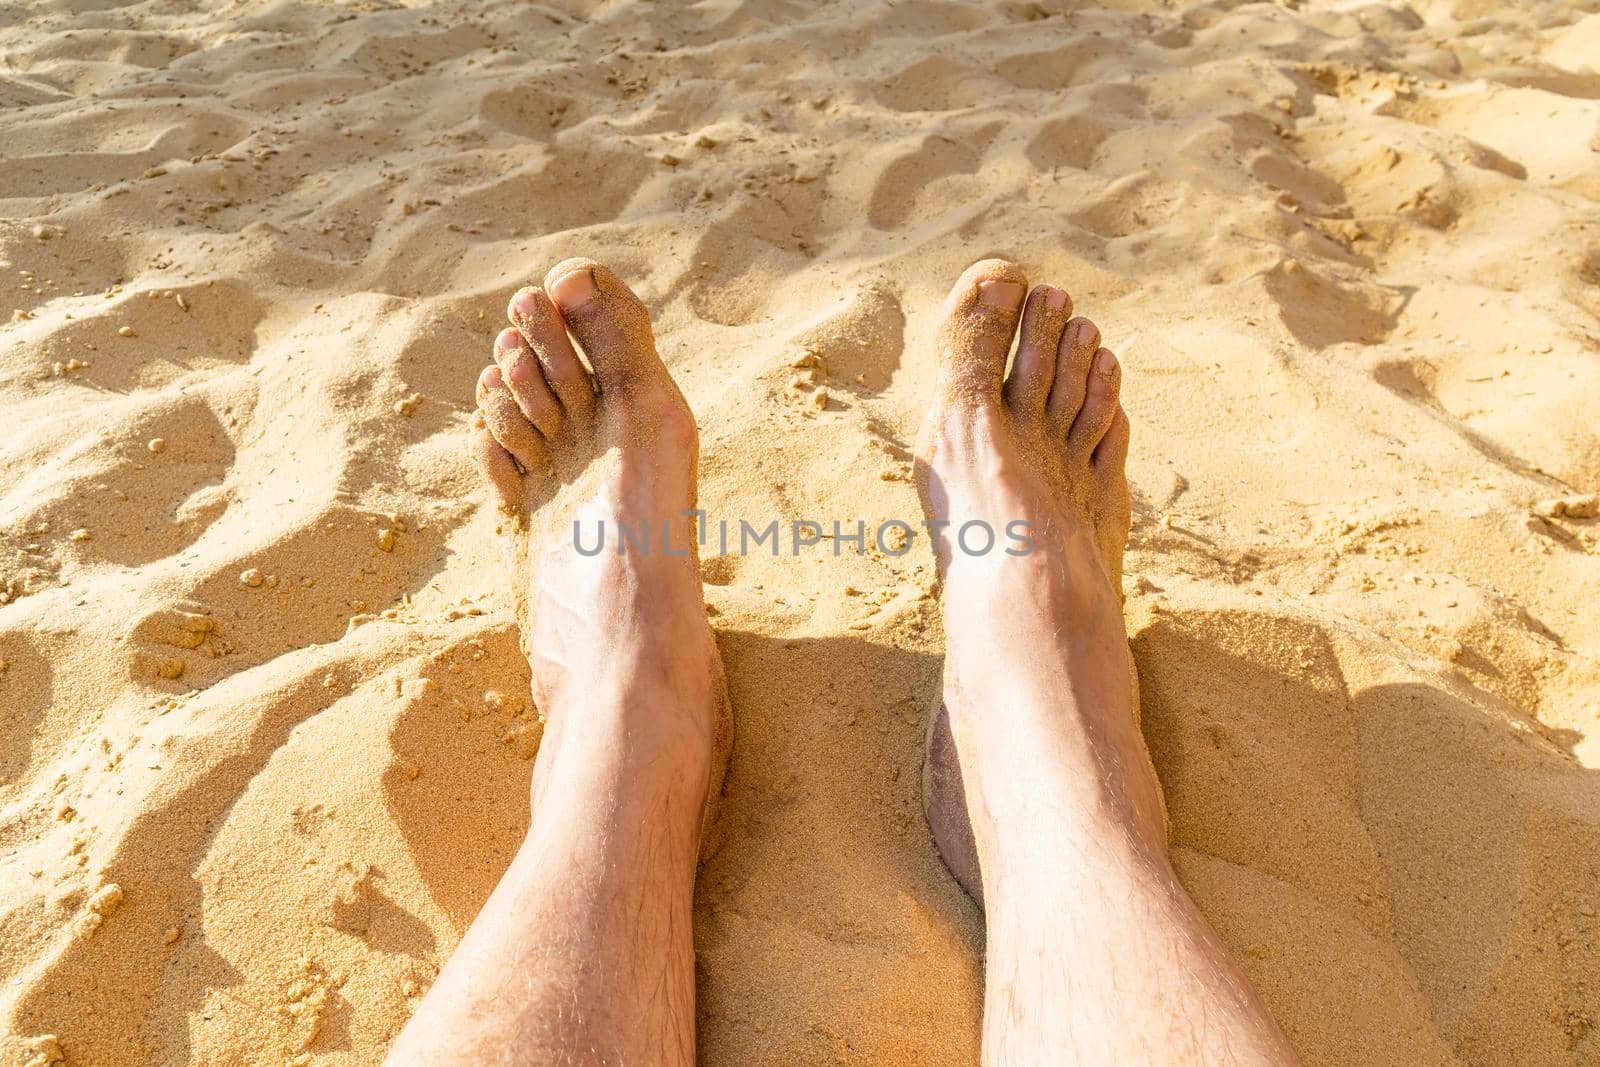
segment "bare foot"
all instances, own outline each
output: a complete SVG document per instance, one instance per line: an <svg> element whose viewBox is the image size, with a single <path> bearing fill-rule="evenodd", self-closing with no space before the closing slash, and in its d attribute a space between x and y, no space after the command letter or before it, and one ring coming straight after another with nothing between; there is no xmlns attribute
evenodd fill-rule
<svg viewBox="0 0 1600 1067"><path fill-rule="evenodd" d="M943 705L931 726L925 774L925 807L936 843L949 869L980 905L997 869L1008 862L993 832L994 819L1031 815L1074 823L1061 827L1064 841L1114 825L1145 849L1165 856L1164 816L1159 787L1137 726L1135 682L1121 614L1120 578L1130 519L1129 493L1124 473L1130 425L1119 403L1120 367L1092 322L1072 315L1068 294L1050 286L1029 287L1018 267L990 259L968 268L947 299L940 337L941 380L918 445L920 487L929 519L948 522L939 551L948 642ZM981 522L997 533L996 547L981 556L962 551L961 527ZM1032 550L1020 556L1021 543L1006 536L1007 526L1024 521ZM1039 811L1044 795L1073 798L1065 810ZM1020 338L1009 378L1005 366L1020 320ZM966 544L985 544L982 528L974 528Z"/></svg>
<svg viewBox="0 0 1600 1067"><path fill-rule="evenodd" d="M532 670L532 692L547 721L533 777L533 819L522 846L389 1053L389 1064L633 1062L694 1063L693 886L731 736L721 664L705 615L692 532L697 436L690 412L656 352L646 309L610 271L588 260L569 260L550 270L545 290L523 289L511 300L511 328L496 338L493 365L480 375L474 449L503 514L498 533L513 583L519 627ZM579 358L568 333L581 345L592 373Z"/></svg>
<svg viewBox="0 0 1600 1067"><path fill-rule="evenodd" d="M699 827L702 850L732 737L720 659L706 619L693 536L697 433L692 414L655 349L647 310L605 266L575 258L551 269L544 289L526 288L514 295L507 314L514 325L496 338L493 364L480 375L474 449L504 516L497 530L512 582L519 628L532 671L533 698L548 720L533 783L534 805L565 763L613 767L622 775L674 775L706 801ZM568 333L581 345L593 372L581 362Z"/></svg>
<svg viewBox="0 0 1600 1067"><path fill-rule="evenodd" d="M1118 401L1119 368L1090 323L1071 319L1067 294L1043 285L1031 291L1017 266L991 259L968 268L946 301L938 392L919 443L920 482L930 519L949 522L939 548L944 585L946 741L930 751L927 806L942 854L985 906L985 1003L982 1046L986 1065L1042 1062L1294 1065L1296 1054L1226 947L1184 890L1169 860L1160 788L1137 725L1135 681L1117 587L1130 518L1124 467L1130 428ZM1031 551L969 552L988 543L981 524L1009 534L1022 522ZM1009 377L1004 370L1014 335L1018 347Z"/></svg>

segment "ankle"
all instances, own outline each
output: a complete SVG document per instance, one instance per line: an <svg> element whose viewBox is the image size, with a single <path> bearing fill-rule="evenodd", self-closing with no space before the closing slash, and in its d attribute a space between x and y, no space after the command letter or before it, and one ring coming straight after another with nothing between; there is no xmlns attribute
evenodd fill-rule
<svg viewBox="0 0 1600 1067"><path fill-rule="evenodd" d="M579 705L556 705L550 712L539 756L578 766L623 770L649 780L674 778L693 771L708 761L712 745L716 711L715 699L710 693L678 698L656 692L642 695L615 693L594 696Z"/></svg>
<svg viewBox="0 0 1600 1067"><path fill-rule="evenodd" d="M1113 588L1090 526L1075 522L1063 526L1017 525L1009 520L991 552L974 555L953 553L944 580L943 600L948 618L990 617L977 622L979 643L992 644L993 623L1004 621L1011 630L1021 610L1040 620L1067 620L1074 630L1109 623L1122 630L1121 593Z"/></svg>
<svg viewBox="0 0 1600 1067"><path fill-rule="evenodd" d="M541 671L542 664L536 663L533 696L558 736L573 735L602 739L619 733L640 741L663 743L675 740L689 742L710 737L725 689L715 643L708 632L687 637L670 636L656 642L621 642L600 661L584 663L580 668Z"/></svg>

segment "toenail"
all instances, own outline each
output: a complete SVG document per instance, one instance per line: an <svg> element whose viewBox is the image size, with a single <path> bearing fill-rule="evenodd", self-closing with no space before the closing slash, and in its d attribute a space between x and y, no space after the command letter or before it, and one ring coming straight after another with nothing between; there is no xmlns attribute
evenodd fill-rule
<svg viewBox="0 0 1600 1067"><path fill-rule="evenodd" d="M512 386L523 387L533 384L535 380L533 374L533 362L531 358L524 356L511 362L503 376Z"/></svg>
<svg viewBox="0 0 1600 1067"><path fill-rule="evenodd" d="M1050 288L1047 293L1046 298L1046 303L1049 308L1053 310L1060 310L1065 307L1067 299L1067 295L1064 291L1054 288Z"/></svg>
<svg viewBox="0 0 1600 1067"><path fill-rule="evenodd" d="M518 316L526 318L531 318L537 315L539 308L536 289L525 289L518 292L513 299L513 307Z"/></svg>
<svg viewBox="0 0 1600 1067"><path fill-rule="evenodd" d="M1096 328L1091 322L1085 321L1078 324L1076 329L1075 344L1081 347L1089 345L1096 337Z"/></svg>
<svg viewBox="0 0 1600 1067"><path fill-rule="evenodd" d="M586 270L578 270L564 276L551 287L551 298L564 309L574 309L586 303L595 295L596 289L592 271Z"/></svg>
<svg viewBox="0 0 1600 1067"><path fill-rule="evenodd" d="M1111 377L1115 370L1117 365L1114 355L1108 350L1103 349L1098 353L1095 363L1095 369L1097 373L1107 378Z"/></svg>
<svg viewBox="0 0 1600 1067"><path fill-rule="evenodd" d="M495 347L501 351L508 352L517 350L520 346L520 335L515 328L506 328L496 338Z"/></svg>
<svg viewBox="0 0 1600 1067"><path fill-rule="evenodd" d="M1024 287L1018 283L995 280L987 280L978 283L980 302L991 307L1015 310L1020 306L1024 293Z"/></svg>

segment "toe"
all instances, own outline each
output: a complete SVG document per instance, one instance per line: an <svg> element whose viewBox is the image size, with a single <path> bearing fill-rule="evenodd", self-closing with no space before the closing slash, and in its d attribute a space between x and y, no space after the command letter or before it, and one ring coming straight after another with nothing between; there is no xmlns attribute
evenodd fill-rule
<svg viewBox="0 0 1600 1067"><path fill-rule="evenodd" d="M1111 425L1093 453L1093 462L1098 474L1107 478L1118 479L1123 476L1129 445L1131 428L1129 418L1119 404L1115 411Z"/></svg>
<svg viewBox="0 0 1600 1067"><path fill-rule="evenodd" d="M1086 389L1085 399L1068 435L1068 451L1087 459L1106 435L1112 424L1119 406L1120 366L1113 354L1107 349L1102 348L1096 353Z"/></svg>
<svg viewBox="0 0 1600 1067"><path fill-rule="evenodd" d="M1063 329L1056 354L1056 369L1047 404L1047 414L1051 421L1058 426L1063 434L1071 427L1084 401L1091 361L1099 345L1100 335L1094 324L1085 318L1077 318L1069 321Z"/></svg>
<svg viewBox="0 0 1600 1067"><path fill-rule="evenodd" d="M1043 411L1055 373L1057 353L1062 330L1071 313L1071 300L1066 292L1050 286L1042 285L1035 288L1029 296L1023 311L1016 354L1005 387L1006 398L1013 408L1035 415Z"/></svg>
<svg viewBox="0 0 1600 1067"><path fill-rule="evenodd" d="M581 361L568 336L566 324L546 293L536 288L524 288L514 295L508 309L508 318L515 325L536 358L546 380L570 418L585 419L592 413L594 401L594 381Z"/></svg>
<svg viewBox="0 0 1600 1067"><path fill-rule="evenodd" d="M1027 279L1019 267L1005 260L991 259L978 262L964 272L946 299L939 337L941 394L948 400L986 401L999 399L1005 368L1027 286Z"/></svg>
<svg viewBox="0 0 1600 1067"><path fill-rule="evenodd" d="M477 400L487 428L497 442L526 470L534 469L544 457L546 446L540 435L523 414L509 391L503 383L499 366L488 366L480 375L477 388Z"/></svg>
<svg viewBox="0 0 1600 1067"><path fill-rule="evenodd" d="M504 511L515 511L520 504L521 478L512 457L495 439L489 430L481 410L475 415L471 443L472 450L497 507Z"/></svg>
<svg viewBox="0 0 1600 1067"><path fill-rule="evenodd" d="M494 347L495 362L500 372L501 381L510 393L524 417L548 438L554 436L562 421L563 410L547 382L538 360L528 343L516 328L507 328L497 337Z"/></svg>
<svg viewBox="0 0 1600 1067"><path fill-rule="evenodd" d="M601 393L626 390L648 384L657 384L666 377L665 368L657 355L647 309L634 293L607 268L589 259L569 259L552 268L547 276L545 289L572 334L576 337L594 369Z"/></svg>

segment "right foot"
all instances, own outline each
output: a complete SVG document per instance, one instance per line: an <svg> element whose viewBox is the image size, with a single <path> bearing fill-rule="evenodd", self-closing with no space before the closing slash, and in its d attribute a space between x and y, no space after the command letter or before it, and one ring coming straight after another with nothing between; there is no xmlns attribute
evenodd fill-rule
<svg viewBox="0 0 1600 1067"><path fill-rule="evenodd" d="M702 847L732 736L720 658L705 615L690 510L694 505L698 433L687 405L655 349L647 311L637 297L606 268L587 260L567 260L549 271L544 288L523 288L511 300L508 316L513 324L496 338L493 360L478 378L474 450L501 513L497 533L511 579L522 642L531 666L533 699L547 721L532 787L536 809L553 778L587 782L596 772L647 790L661 785L686 810L688 835ZM619 552L622 526L649 534L643 551ZM593 373L581 362L568 333L581 345ZM592 552L603 526L604 550Z"/></svg>
<svg viewBox="0 0 1600 1067"><path fill-rule="evenodd" d="M946 301L940 336L940 380L918 447L919 487L929 519L947 523L937 545L947 636L943 704L930 730L924 801L936 844L953 875L982 905L985 887L1042 871L1038 848L1060 856L1115 838L1164 864L1166 840L1161 792L1137 725L1135 680L1121 613L1120 578L1131 512L1124 470L1130 426L1117 397L1121 370L1090 321L1072 316L1067 293L1049 286L1029 287L1016 265L988 259L965 271ZM956 538L963 524L981 521L996 533L996 547L982 556L963 553ZM1008 523L1026 522L1032 552L1009 556ZM1020 338L1009 378L1005 367L1020 321ZM968 541L984 541L979 527Z"/></svg>

